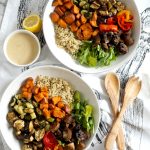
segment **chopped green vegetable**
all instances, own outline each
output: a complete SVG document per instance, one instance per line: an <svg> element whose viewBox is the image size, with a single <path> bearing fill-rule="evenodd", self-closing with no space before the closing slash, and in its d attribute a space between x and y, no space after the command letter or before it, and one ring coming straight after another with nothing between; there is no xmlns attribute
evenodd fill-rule
<svg viewBox="0 0 150 150"><path fill-rule="evenodd" d="M34 112L30 114L31 118L31 119L35 119L36 118L36 114Z"/></svg>
<svg viewBox="0 0 150 150"><path fill-rule="evenodd" d="M80 92L79 91L75 91L74 96L73 95L74 100L80 102L81 96Z"/></svg>
<svg viewBox="0 0 150 150"><path fill-rule="evenodd" d="M54 118L50 117L51 118L47 119L47 121L52 122L56 121L55 120Z"/></svg>
<svg viewBox="0 0 150 150"><path fill-rule="evenodd" d="M106 66L110 65L111 62L116 59L117 55L118 55L116 49L113 47L111 47L106 51L103 50L100 45L98 45L95 47L91 41L85 41L80 47L80 48L76 56L77 60L82 64L86 65L90 67Z"/></svg>
<svg viewBox="0 0 150 150"><path fill-rule="evenodd" d="M76 122L81 124L83 128L85 128L88 132L92 130L94 131L94 120L92 115L93 111L93 107L92 106L87 104L86 100L84 100L83 96L81 99L81 95L79 91L76 91L74 95L74 98L75 100L73 104L73 114L75 118Z"/></svg>

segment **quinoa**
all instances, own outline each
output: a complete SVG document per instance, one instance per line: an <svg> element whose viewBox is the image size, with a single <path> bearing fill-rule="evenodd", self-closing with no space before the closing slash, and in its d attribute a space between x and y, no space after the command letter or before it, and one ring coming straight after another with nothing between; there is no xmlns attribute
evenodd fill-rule
<svg viewBox="0 0 150 150"><path fill-rule="evenodd" d="M58 46L65 49L65 50L73 56L75 56L76 52L77 53L82 42L81 41L76 39L74 35L70 30L69 28L65 28L65 29L57 25L54 25L55 35L56 42L57 46Z"/></svg>
<svg viewBox="0 0 150 150"><path fill-rule="evenodd" d="M48 89L50 98L54 97L55 96L61 96L63 101L67 104L69 104L70 105L73 101L73 97L74 91L72 87L67 81L60 78L51 77L45 76L39 76L37 77L35 82L38 87L45 87L45 85Z"/></svg>

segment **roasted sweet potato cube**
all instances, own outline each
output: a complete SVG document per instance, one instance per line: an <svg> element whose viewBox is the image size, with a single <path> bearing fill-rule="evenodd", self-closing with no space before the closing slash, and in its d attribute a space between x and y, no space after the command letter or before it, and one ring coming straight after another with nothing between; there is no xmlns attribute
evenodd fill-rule
<svg viewBox="0 0 150 150"><path fill-rule="evenodd" d="M97 28L92 34L93 37L97 36L99 32L99 30Z"/></svg>
<svg viewBox="0 0 150 150"><path fill-rule="evenodd" d="M45 96L41 93L36 94L38 95L34 95L34 99L38 102L40 102L44 97Z"/></svg>
<svg viewBox="0 0 150 150"><path fill-rule="evenodd" d="M46 87L41 87L40 90L42 92L48 92L48 88L45 86Z"/></svg>
<svg viewBox="0 0 150 150"><path fill-rule="evenodd" d="M60 119L65 117L65 112L59 108L57 107L55 107L53 111L53 116L57 118L61 118Z"/></svg>
<svg viewBox="0 0 150 150"><path fill-rule="evenodd" d="M81 23L78 19L76 22L77 27L78 27L82 24Z"/></svg>
<svg viewBox="0 0 150 150"><path fill-rule="evenodd" d="M67 13L64 18L65 22L70 25L71 24L75 21L75 15L72 13Z"/></svg>
<svg viewBox="0 0 150 150"><path fill-rule="evenodd" d="M95 11L92 16L92 20L95 21L97 20L97 13Z"/></svg>
<svg viewBox="0 0 150 150"><path fill-rule="evenodd" d="M38 94L40 89L39 87L35 86L34 86L32 90L33 95L34 94Z"/></svg>
<svg viewBox="0 0 150 150"><path fill-rule="evenodd" d="M81 15L79 12L76 16L76 19L80 19Z"/></svg>
<svg viewBox="0 0 150 150"><path fill-rule="evenodd" d="M43 104L40 104L40 109L44 109L44 108L48 109L49 104L47 103Z"/></svg>
<svg viewBox="0 0 150 150"><path fill-rule="evenodd" d="M22 95L22 97L28 99L26 100L30 100L32 96L32 93L27 92L23 92Z"/></svg>
<svg viewBox="0 0 150 150"><path fill-rule="evenodd" d="M73 4L70 0L69 2L64 3L64 6L68 9L70 10L72 8Z"/></svg>
<svg viewBox="0 0 150 150"><path fill-rule="evenodd" d="M62 99L60 96L54 96L52 99L53 104L55 105L59 102L63 100Z"/></svg>
<svg viewBox="0 0 150 150"><path fill-rule="evenodd" d="M60 6L57 6L54 11L61 17L65 14L64 13L60 8Z"/></svg>
<svg viewBox="0 0 150 150"><path fill-rule="evenodd" d="M84 24L88 21L87 20L84 15L81 15L81 23Z"/></svg>
<svg viewBox="0 0 150 150"><path fill-rule="evenodd" d="M43 110L43 114L47 119L50 118L51 114L51 113L48 109L44 108Z"/></svg>
<svg viewBox="0 0 150 150"><path fill-rule="evenodd" d="M73 5L72 9L71 9L74 14L78 14L80 10L76 5Z"/></svg>
<svg viewBox="0 0 150 150"><path fill-rule="evenodd" d="M55 0L51 3L53 4L51 5L56 7L60 5L63 5L63 2L60 0Z"/></svg>
<svg viewBox="0 0 150 150"><path fill-rule="evenodd" d="M56 12L52 12L50 15L50 17L53 23L57 23L60 17L59 16Z"/></svg>
<svg viewBox="0 0 150 150"><path fill-rule="evenodd" d="M65 13L66 12L66 8L64 6L60 6L60 9L63 10L61 11Z"/></svg>
<svg viewBox="0 0 150 150"><path fill-rule="evenodd" d="M62 3L70 2L70 0L61 0L64 2Z"/></svg>
<svg viewBox="0 0 150 150"><path fill-rule="evenodd" d="M26 87L22 86L21 89L22 92L27 92L28 90Z"/></svg>
<svg viewBox="0 0 150 150"><path fill-rule="evenodd" d="M59 19L58 24L60 27L64 28L68 27L67 26L66 22L62 19Z"/></svg>
<svg viewBox="0 0 150 150"><path fill-rule="evenodd" d="M78 29L77 24L76 26L75 22L71 24L70 28L72 32L76 32Z"/></svg>
<svg viewBox="0 0 150 150"><path fill-rule="evenodd" d="M61 102L58 102L57 107L62 108L60 109L64 108L65 105L63 101L59 101Z"/></svg>
<svg viewBox="0 0 150 150"><path fill-rule="evenodd" d="M94 27L98 27L97 24L97 22L92 20L90 20L90 24Z"/></svg>

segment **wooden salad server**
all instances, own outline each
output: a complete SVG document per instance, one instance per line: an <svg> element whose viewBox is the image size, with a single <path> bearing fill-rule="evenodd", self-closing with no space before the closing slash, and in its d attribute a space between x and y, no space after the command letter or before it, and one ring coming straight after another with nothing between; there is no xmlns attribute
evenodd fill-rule
<svg viewBox="0 0 150 150"><path fill-rule="evenodd" d="M108 73L105 78L105 87L109 96L112 108L112 113L113 111L114 120L117 116L119 111L118 110L119 103L120 91L120 81L118 77L115 73ZM121 126L120 124L119 131L117 137L117 145L119 150L124 150L125 148L125 141L123 131Z"/></svg>
<svg viewBox="0 0 150 150"><path fill-rule="evenodd" d="M114 122L109 134L108 135L106 140L105 145L106 150L112 150L113 148L113 146L119 131L120 124L122 120L124 114L129 104L131 104L136 98L141 88L141 82L138 77L132 76L128 81L126 85L125 90L123 101L122 107L120 113L119 112L118 116Z"/></svg>

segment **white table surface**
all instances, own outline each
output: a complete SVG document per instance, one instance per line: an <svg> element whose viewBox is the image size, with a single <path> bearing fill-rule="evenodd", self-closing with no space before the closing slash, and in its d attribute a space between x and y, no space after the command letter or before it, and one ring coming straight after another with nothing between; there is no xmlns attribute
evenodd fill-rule
<svg viewBox="0 0 150 150"><path fill-rule="evenodd" d="M150 0L135 0L137 4L138 8L140 12L140 13L146 9L146 8L150 7ZM6 6L7 4L7 0L0 0L0 27L1 25L5 11ZM2 142L0 138L0 150L4 150L4 147ZM10 0L12 1L14 0Z"/></svg>

